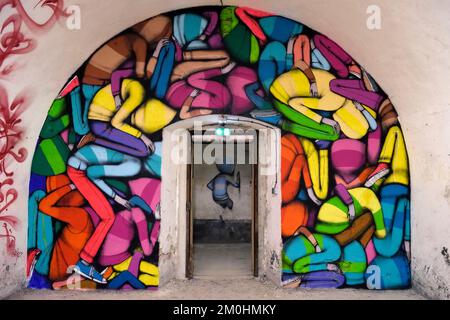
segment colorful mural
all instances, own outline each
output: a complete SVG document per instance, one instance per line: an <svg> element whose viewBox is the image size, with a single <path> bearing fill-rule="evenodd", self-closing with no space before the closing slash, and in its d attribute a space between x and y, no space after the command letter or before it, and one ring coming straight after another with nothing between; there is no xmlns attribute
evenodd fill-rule
<svg viewBox="0 0 450 320"><path fill-rule="evenodd" d="M397 114L388 97L367 71L337 44L325 36L296 21L250 8L234 7L203 7L167 13L138 23L106 42L89 59L69 80L51 106L34 153L30 184L28 250L28 287L62 289L76 285L82 288L144 289L158 287L158 236L160 224L159 203L161 175L162 128L179 120L210 114L227 114L251 117L278 127L282 130L281 149L282 208L281 221L283 242L282 263L282 281L285 286L315 288L359 287L373 289L407 288L410 284L410 198L408 156ZM212 182L211 190L216 192L219 174ZM229 198L222 204L229 207L233 204ZM225 167L222 176L231 175Z"/></svg>

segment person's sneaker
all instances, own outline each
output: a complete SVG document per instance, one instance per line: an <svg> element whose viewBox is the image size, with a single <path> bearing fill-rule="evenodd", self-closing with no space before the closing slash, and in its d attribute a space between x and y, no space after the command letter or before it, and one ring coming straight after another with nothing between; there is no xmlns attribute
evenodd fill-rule
<svg viewBox="0 0 450 320"><path fill-rule="evenodd" d="M297 274L283 274L282 277L282 287L284 288L288 288L292 289L297 288L299 287L302 281L302 276Z"/></svg>
<svg viewBox="0 0 450 320"><path fill-rule="evenodd" d="M375 184L376 182L384 177L390 173L389 165L385 163L380 163L375 169L371 175L370 175L365 183L365 187L369 188Z"/></svg>
<svg viewBox="0 0 450 320"><path fill-rule="evenodd" d="M330 271L335 272L341 274L342 274L342 270L339 267L339 266L333 263L328 263L327 266L327 270Z"/></svg>
<svg viewBox="0 0 450 320"><path fill-rule="evenodd" d="M89 132L81 138L77 146L77 149L79 149L88 144L95 141L95 135L93 133Z"/></svg>
<svg viewBox="0 0 450 320"><path fill-rule="evenodd" d="M107 282L99 272L90 264L88 264L80 260L75 266L73 271L88 279L101 284L106 284Z"/></svg>
<svg viewBox="0 0 450 320"><path fill-rule="evenodd" d="M250 111L250 116L258 120L277 126L279 126L282 120L282 115L278 112L274 110L255 110L251 112Z"/></svg>
<svg viewBox="0 0 450 320"><path fill-rule="evenodd" d="M27 271L26 269L27 282L29 282L35 266L39 255L41 252L41 250L40 250L36 248L29 250L29 251L27 255Z"/></svg>

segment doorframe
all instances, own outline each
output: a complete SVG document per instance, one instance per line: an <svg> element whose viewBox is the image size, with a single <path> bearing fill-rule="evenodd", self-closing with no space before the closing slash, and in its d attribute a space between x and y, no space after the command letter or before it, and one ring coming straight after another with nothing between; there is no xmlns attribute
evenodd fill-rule
<svg viewBox="0 0 450 320"><path fill-rule="evenodd" d="M193 164L192 166L193 161L187 165L187 169L186 204L186 279L193 279L194 271L194 266L193 259L194 252L193 229L193 211L192 207L193 185ZM192 151L192 144L191 149Z"/></svg>
<svg viewBox="0 0 450 320"><path fill-rule="evenodd" d="M220 114L197 117L179 121L168 126L163 129L161 180L161 226L159 238L159 259L160 285L162 286L174 279L186 279L186 222L186 196L187 166L190 162L191 147L189 130L195 130L198 122L204 127L211 126L235 126L244 130L253 129L258 132L258 244L258 278L269 280L277 286L281 286L281 253L283 248L281 234L281 185L280 181L281 145L281 133L280 129L269 124L247 117Z"/></svg>
<svg viewBox="0 0 450 320"><path fill-rule="evenodd" d="M191 152L191 163L187 164L186 168L187 172L186 199L186 265L185 269L187 279L194 279L194 235L193 226L194 222L193 203L193 183L195 182L193 178L193 167L192 163L194 163L193 152ZM258 258L259 254L258 211L258 156L256 156L256 163L251 164L252 194L251 207L252 205L251 234L251 271L254 278L258 277L259 269ZM256 155L258 155L259 141L259 134L257 130L256 145ZM190 149L194 151L194 143L191 138L191 144Z"/></svg>
<svg viewBox="0 0 450 320"><path fill-rule="evenodd" d="M259 258L259 247L258 218L258 160L257 163L252 165L252 171L253 193L253 202L252 209L253 215L251 224L252 228L252 268L254 277L258 277L259 271L258 256Z"/></svg>

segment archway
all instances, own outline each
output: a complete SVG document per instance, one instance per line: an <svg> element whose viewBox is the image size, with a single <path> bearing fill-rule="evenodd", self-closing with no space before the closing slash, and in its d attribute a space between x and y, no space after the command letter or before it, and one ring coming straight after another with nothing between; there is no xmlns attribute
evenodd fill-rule
<svg viewBox="0 0 450 320"><path fill-rule="evenodd" d="M199 119L203 115L244 115L279 127L282 132L280 180L281 197L280 232L270 233L284 246L270 251L266 257L273 274L283 273L281 280L285 286L320 287L363 286L376 289L409 287L410 282L409 173L406 149L396 113L387 96L373 79L360 65L332 40L295 21L249 8L210 7L181 10L154 17L133 26L104 44L69 81L52 105L40 136L34 157L30 187L28 247L30 286L38 288L67 286L68 277L82 286L114 288L158 286L160 272L164 272L165 251L159 252L158 240L159 228L179 228L163 223L164 212L171 204L159 203L162 173L161 162L163 128L181 119ZM171 241L160 237L161 248ZM181 195L177 193L173 203L179 203ZM73 268L81 278L72 275Z"/></svg>
<svg viewBox="0 0 450 320"><path fill-rule="evenodd" d="M232 115L213 115L193 118L177 122L167 127L163 131L162 157L163 161L161 173L164 178L161 185L161 203L162 211L161 215L160 254L161 283L165 283L172 279L185 279L188 275L186 267L189 263L189 235L187 231L189 224L189 218L186 214L187 203L189 202L189 173L188 166L193 164L192 157L194 152L191 148L191 133L200 132L216 127L238 128L245 132L257 132L256 159L258 163L257 180L257 205L258 219L256 229L257 239L254 239L258 247L258 255L256 259L259 278L267 278L279 286L281 277L281 258L280 253L282 249L280 217L281 202L280 160L280 130L272 125L250 118Z"/></svg>

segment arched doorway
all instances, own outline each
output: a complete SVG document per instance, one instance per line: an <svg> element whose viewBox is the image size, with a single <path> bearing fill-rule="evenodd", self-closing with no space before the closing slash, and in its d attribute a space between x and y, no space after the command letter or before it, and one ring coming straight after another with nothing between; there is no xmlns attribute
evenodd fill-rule
<svg viewBox="0 0 450 320"><path fill-rule="evenodd" d="M163 147L162 155L163 163L161 173L164 178L161 185L161 214L160 257L161 283L165 283L174 278L184 279L195 275L192 269L194 261L189 261L193 256L194 235L191 223L193 217L190 211L191 182L189 178L193 164L194 154L192 136L201 134L205 137L209 135L207 131L211 132L220 127L235 129L239 136L249 136L258 137L253 141L255 154L251 162L256 163L257 167L254 173L255 191L247 200L255 196L254 203L245 203L249 206L254 206L254 211L257 215L256 221L252 218L252 252L248 252L253 260L252 273L260 277L266 278L278 285L281 279L280 258L280 252L282 248L280 218L281 199L280 186L280 130L272 125L246 117L230 115L215 115L189 119L172 124L163 130ZM202 196L211 197L210 193Z"/></svg>
<svg viewBox="0 0 450 320"><path fill-rule="evenodd" d="M181 139L188 133L177 133L172 129L186 121L215 119L215 125L235 121L265 127L272 126L266 140L272 149L262 145L258 135L259 160L276 157L276 171L263 177L258 169L258 227L258 266L259 274L289 287L366 287L372 289L407 288L410 283L410 204L409 168L406 148L396 113L387 95L368 73L334 41L298 22L251 8L223 7L201 7L167 13L148 19L129 28L100 47L66 84L52 105L40 135L33 160L29 203L28 262L29 286L35 288L66 288L71 281L88 288L141 288L154 287L171 278L186 276L186 236L187 170L184 165L170 166L166 160L173 150L166 147L171 138ZM266 179L265 190L260 190L262 179Z"/></svg>

